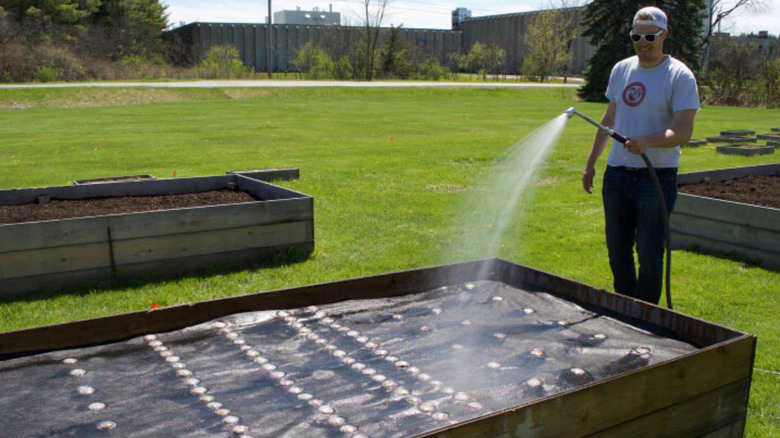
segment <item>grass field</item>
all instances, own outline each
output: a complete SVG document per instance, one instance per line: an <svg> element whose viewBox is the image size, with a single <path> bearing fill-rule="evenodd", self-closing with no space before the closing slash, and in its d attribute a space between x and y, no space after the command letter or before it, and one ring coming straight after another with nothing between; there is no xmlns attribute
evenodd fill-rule
<svg viewBox="0 0 780 438"><path fill-rule="evenodd" d="M0 189L69 184L74 179L147 173L164 178L223 174L226 170L299 166L302 178L279 184L314 196L316 250L305 262L270 268L212 272L199 276L159 282L138 281L115 288L76 290L52 296L41 295L0 301L0 330L4 331L145 309L155 301L162 306L454 262L470 255L458 249L452 226L470 211L469 196L493 161L516 142L572 105L598 120L606 106L576 101L575 89L399 89L296 88L284 89L100 89L0 89ZM548 163L540 171L532 194L521 205L524 220L514 221L503 236L497 256L610 290L611 276L607 263L600 195L587 195L581 188L580 177L595 129L581 120L570 120ZM758 335L758 346L746 437L780 436L780 274L727 258L684 251L673 252L672 291L677 311ZM697 117L694 138L713 136L726 129L753 129L761 133L780 125L777 110L712 107L705 106ZM744 157L716 154L712 145L683 150L681 172L779 162L780 155Z"/></svg>

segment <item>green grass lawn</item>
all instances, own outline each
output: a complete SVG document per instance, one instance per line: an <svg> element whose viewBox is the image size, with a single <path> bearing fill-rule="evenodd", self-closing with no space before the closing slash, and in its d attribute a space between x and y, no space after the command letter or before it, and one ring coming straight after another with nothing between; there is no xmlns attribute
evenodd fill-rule
<svg viewBox="0 0 780 438"><path fill-rule="evenodd" d="M40 295L0 301L0 330L4 331L150 308L154 300L162 306L388 272L469 259L468 245L452 233L459 221L475 208L469 201L493 161L516 142L572 105L599 120L605 105L577 102L575 89L345 88L233 89L0 89L0 189L69 184L74 179L148 173L161 178L222 174L227 170L299 166L302 178L279 184L314 196L316 250L309 260L273 268L213 272L199 276L159 282L136 282L119 288L78 290L52 296ZM515 220L502 236L498 256L595 286L611 289L611 276L607 263L600 195L587 195L581 188L580 177L595 129L576 117L569 122L548 163L540 171L533 192L518 209L525 220ZM755 368L754 376L746 436L755 437L780 436L780 274L730 259L684 251L673 252L672 291L676 310L759 336ZM752 129L763 133L780 124L777 110L705 107L697 117L694 138L713 136L726 129ZM745 157L716 154L712 145L684 149L681 172L779 162L780 155ZM607 154L598 163L603 169Z"/></svg>

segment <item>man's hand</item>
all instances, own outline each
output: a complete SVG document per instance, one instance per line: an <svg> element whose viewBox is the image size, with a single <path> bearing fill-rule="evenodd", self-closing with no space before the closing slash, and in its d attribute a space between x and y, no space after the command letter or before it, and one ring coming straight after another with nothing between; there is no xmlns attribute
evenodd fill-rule
<svg viewBox="0 0 780 438"><path fill-rule="evenodd" d="M587 167L583 173L582 180L584 190L591 195L593 191L593 181L595 174L595 167Z"/></svg>
<svg viewBox="0 0 780 438"><path fill-rule="evenodd" d="M650 143L643 137L637 137L635 138L630 138L624 145L625 150L632 154L639 155L646 153L647 149L650 147Z"/></svg>

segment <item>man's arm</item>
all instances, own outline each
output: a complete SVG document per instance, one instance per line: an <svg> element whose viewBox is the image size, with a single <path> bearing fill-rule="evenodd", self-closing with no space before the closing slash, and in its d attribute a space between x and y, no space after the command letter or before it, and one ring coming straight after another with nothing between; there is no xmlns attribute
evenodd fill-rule
<svg viewBox="0 0 780 438"><path fill-rule="evenodd" d="M674 117L673 126L665 131L645 136L630 138L624 146L628 152L638 155L644 153L650 148L669 148L685 144L690 141L693 132L694 118L698 111L692 109L690 110L682 110L674 113Z"/></svg>
<svg viewBox="0 0 780 438"><path fill-rule="evenodd" d="M593 181L595 174L595 165L598 159L610 141L610 137L606 136L599 130L595 135L592 146L582 178L583 183L583 187L587 193L592 193L593 185ZM616 103L610 102L600 122L602 125L610 128L614 127L616 111Z"/></svg>

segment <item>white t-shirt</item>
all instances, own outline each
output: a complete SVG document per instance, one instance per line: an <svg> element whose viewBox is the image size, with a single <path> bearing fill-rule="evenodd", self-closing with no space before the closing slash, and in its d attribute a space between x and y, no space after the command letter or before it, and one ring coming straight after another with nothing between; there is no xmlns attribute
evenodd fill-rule
<svg viewBox="0 0 780 438"><path fill-rule="evenodd" d="M664 61L660 64L651 68L640 67L637 55L624 59L613 67L605 95L609 101L617 104L614 131L628 138L652 134L663 131L673 126L674 113L681 110L700 109L697 86L694 75L685 64L666 54ZM679 167L680 146L669 148L649 148L646 154L653 166L658 168ZM619 142L613 140L607 164L611 166L645 167L644 162L640 156L627 152Z"/></svg>

